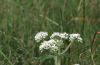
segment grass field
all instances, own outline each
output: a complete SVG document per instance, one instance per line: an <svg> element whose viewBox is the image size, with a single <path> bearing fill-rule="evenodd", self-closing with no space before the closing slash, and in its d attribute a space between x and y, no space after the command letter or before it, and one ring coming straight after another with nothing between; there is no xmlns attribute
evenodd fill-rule
<svg viewBox="0 0 100 65"><path fill-rule="evenodd" d="M71 65L75 64L86 65L98 65L100 64L99 60L100 61L100 38L100 0L52 0L54 1L50 0L0 0L0 65L54 65L54 60L53 58L47 59L34 59L34 57L38 57L46 55L48 55L48 52L42 53L39 51L39 46L40 44L35 42L34 37L35 36L37 32L43 31L47 31L49 34L50 35L54 32L65 32L70 34L73 33L79 33L81 36L83 40L83 43L79 43L75 42L71 47L69 51L65 53L68 53L74 56L74 57L67 56L63 56L63 58L61 62L61 65Z"/></svg>

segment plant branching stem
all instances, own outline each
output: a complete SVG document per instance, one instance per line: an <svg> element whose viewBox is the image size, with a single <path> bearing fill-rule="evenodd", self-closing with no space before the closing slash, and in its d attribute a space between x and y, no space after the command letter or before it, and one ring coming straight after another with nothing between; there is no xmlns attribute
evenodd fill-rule
<svg viewBox="0 0 100 65"><path fill-rule="evenodd" d="M72 44L74 42L71 42L68 46L60 55L65 53L69 48Z"/></svg>

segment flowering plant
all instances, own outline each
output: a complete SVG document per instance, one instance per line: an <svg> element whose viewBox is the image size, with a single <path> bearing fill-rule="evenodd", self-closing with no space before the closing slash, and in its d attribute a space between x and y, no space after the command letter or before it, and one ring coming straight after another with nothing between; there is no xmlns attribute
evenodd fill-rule
<svg viewBox="0 0 100 65"><path fill-rule="evenodd" d="M50 40L46 41L45 39L48 35L48 33L46 32L42 32L42 31L38 33L37 33L35 37L36 42L38 42L43 41L39 47L39 49L42 53L44 50L47 50L51 53L57 53L59 55L64 54L76 39L77 41L82 43L82 37L81 39L80 34L76 33L78 34L68 34L65 32L63 33L55 32L50 36ZM69 39L70 43L67 48L63 51L61 53L61 48L64 44L64 40L66 40ZM60 65L61 63L61 56L56 56L55 58L54 56L55 64L56 65Z"/></svg>

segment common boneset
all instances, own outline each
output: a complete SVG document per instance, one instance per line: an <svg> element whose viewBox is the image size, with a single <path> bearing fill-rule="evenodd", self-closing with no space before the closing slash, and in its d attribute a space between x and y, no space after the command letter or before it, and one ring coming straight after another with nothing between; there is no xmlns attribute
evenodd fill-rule
<svg viewBox="0 0 100 65"><path fill-rule="evenodd" d="M51 53L57 53L59 55L64 54L73 43L74 41L78 41L78 42L82 43L82 37L81 39L80 34L77 33L77 34L72 33L74 34L67 34L65 31L64 33L54 32L50 37L50 41L49 39L48 41L44 39L48 36L48 33L46 32L40 31L42 32L37 33L35 37L36 42L39 42L40 44L40 41L44 41L42 42L41 43L39 47L39 49L42 53L44 50L47 50ZM70 44L67 46L65 50L61 52L61 48L64 44L64 42L63 41L67 39L69 38L69 40ZM56 65L60 65L61 63L61 57L59 56L55 57L54 56L55 64Z"/></svg>

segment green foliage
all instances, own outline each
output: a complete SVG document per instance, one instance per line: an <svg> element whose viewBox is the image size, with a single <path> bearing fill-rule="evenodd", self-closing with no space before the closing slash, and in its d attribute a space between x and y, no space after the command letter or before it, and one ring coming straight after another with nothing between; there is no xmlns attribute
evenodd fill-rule
<svg viewBox="0 0 100 65"><path fill-rule="evenodd" d="M100 19L99 11L100 13L100 5L99 7L100 0L0 0L0 65L54 65L54 61L52 58L53 56L48 54L47 52L41 53L38 48L40 44L38 44L34 41L34 37L37 32L41 31L45 31L49 32L49 35L56 31L60 32L73 33L80 33L81 37L82 37L84 42L81 44L74 43L70 48L71 49L67 52L65 53L69 53L70 51L71 56L69 55L64 55L64 58L62 58L62 65L69 65L78 63L81 65L94 65L92 64L99 65L100 63L100 54L99 56L100 50L100 42L99 37L100 39L100 34L97 34L96 37L93 47L92 54L90 53L93 37L95 33L96 32L100 31L100 23L99 25ZM31 60L25 60L31 58L34 57L36 59ZM63 48L64 50L68 43L66 43L64 48ZM81 60L79 59L82 59L86 62L84 62ZM42 56L46 54L48 56ZM93 56L91 59L91 55L93 55ZM39 57L39 60L34 60L37 59L38 59ZM52 59L47 59L50 58ZM20 62L23 61L25 62Z"/></svg>

